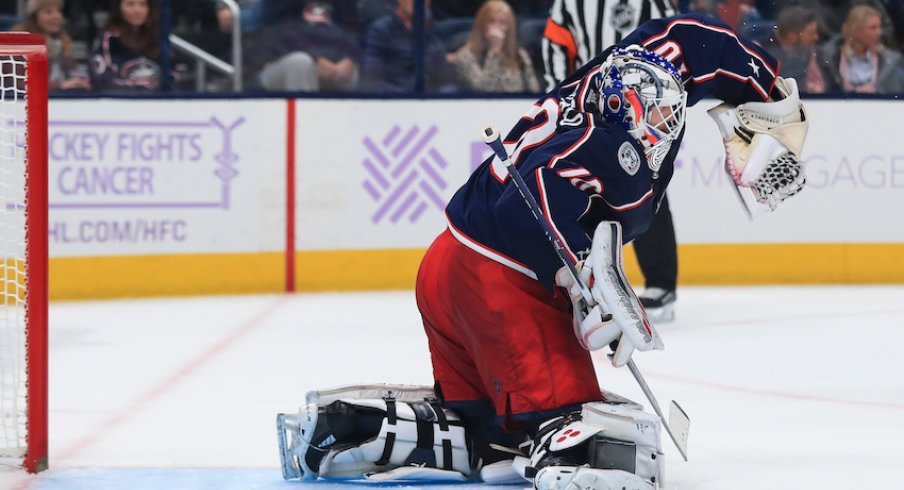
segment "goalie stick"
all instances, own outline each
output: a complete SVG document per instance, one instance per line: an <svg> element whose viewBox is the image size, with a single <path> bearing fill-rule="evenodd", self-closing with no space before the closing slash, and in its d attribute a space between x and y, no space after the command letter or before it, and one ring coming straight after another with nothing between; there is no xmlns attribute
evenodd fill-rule
<svg viewBox="0 0 904 490"><path fill-rule="evenodd" d="M581 278L577 270L576 265L566 253L564 245L555 234L545 219L541 209L522 178L510 160L501 140L499 132L495 127L490 125L483 129L483 138L486 144L490 146L507 170L527 206L529 207L537 223L542 227L547 238L581 290L582 295L589 305L596 304L588 287ZM689 418L681 407L673 400L670 406L670 417L667 423L657 401L645 379L632 359L628 359L627 365L629 369L660 419L664 427L684 460L687 461L687 443L689 427ZM669 425L674 426L679 429L679 433L676 437ZM603 319L611 318L611 314L607 313Z"/></svg>

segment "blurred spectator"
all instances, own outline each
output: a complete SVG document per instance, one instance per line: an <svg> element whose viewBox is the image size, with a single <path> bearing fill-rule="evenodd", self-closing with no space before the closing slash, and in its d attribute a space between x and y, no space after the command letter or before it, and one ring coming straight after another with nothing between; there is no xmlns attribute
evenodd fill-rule
<svg viewBox="0 0 904 490"><path fill-rule="evenodd" d="M259 20L263 27L278 23L288 16L292 16L304 4L304 0L255 0L254 4L248 6L253 10L258 10ZM357 0L322 0L321 3L325 4L331 9L331 22L350 32L355 32L358 28L358 3L364 3ZM385 4L392 4L387 0L375 0ZM243 7L242 11L244 16L247 8ZM241 22L245 27L245 19Z"/></svg>
<svg viewBox="0 0 904 490"><path fill-rule="evenodd" d="M373 21L367 30L364 49L363 76L367 89L375 92L406 93L413 92L415 87L415 71L412 28L413 24L414 0L398 0L396 12ZM428 18L424 30L424 42L426 81L427 91L450 92L455 90L453 69L447 61L444 45L432 28L431 22ZM426 13L430 11L430 0L424 0Z"/></svg>
<svg viewBox="0 0 904 490"><path fill-rule="evenodd" d="M369 25L374 21L385 16L393 13L396 9L395 3L387 0L359 0L357 4L357 14L361 25L362 31L366 32Z"/></svg>
<svg viewBox="0 0 904 490"><path fill-rule="evenodd" d="M827 92L846 92L887 94L904 92L904 67L901 55L885 47L882 43L882 20L880 11L869 5L857 5L851 9L842 26L841 35L827 42L820 51L820 57L823 62L823 75Z"/></svg>
<svg viewBox="0 0 904 490"><path fill-rule="evenodd" d="M857 5L868 5L880 12L883 41L886 44L890 42L894 43L895 25L900 24L901 0L794 0L803 1L812 5L820 14L820 34L825 39L830 39L841 32L842 26L851 10Z"/></svg>
<svg viewBox="0 0 904 490"><path fill-rule="evenodd" d="M26 5L26 21L12 27L12 31L26 31L42 35L47 45L48 54L49 90L91 89L91 85L86 73L82 74L77 73L77 64L73 56L73 41L64 28L65 20L62 13L63 5L63 0L29 0Z"/></svg>
<svg viewBox="0 0 904 490"><path fill-rule="evenodd" d="M752 15L752 20L755 21L762 18L755 6L753 0L723 0L716 2L716 7L718 11L718 18L727 24L735 31L740 32L746 19Z"/></svg>
<svg viewBox="0 0 904 490"><path fill-rule="evenodd" d="M161 73L159 62L160 46L159 16L155 0L115 0L109 14L105 29L96 43L92 56L92 83L95 90L155 90L160 87Z"/></svg>
<svg viewBox="0 0 904 490"><path fill-rule="evenodd" d="M816 45L819 39L817 24L817 15L812 9L801 6L791 6L781 11L778 16L776 24L773 42L764 47L781 63L781 72L784 77L795 78L802 92L815 93L823 93L825 89L823 78L816 55Z"/></svg>
<svg viewBox="0 0 904 490"><path fill-rule="evenodd" d="M360 55L355 38L332 21L330 4L320 0L310 0L304 3L300 15L297 9L284 11L285 17L283 21L263 31L249 52L248 60L256 64L250 71L257 76L256 83L267 90L286 91L353 90L357 87L359 76L358 59Z"/></svg>
<svg viewBox="0 0 904 490"><path fill-rule="evenodd" d="M460 78L465 81L472 90L490 92L540 92L540 87L531 61L526 51L518 46L515 17L511 7L503 0L489 0L479 9L467 43L455 53L454 63L458 70Z"/></svg>
<svg viewBox="0 0 904 490"><path fill-rule="evenodd" d="M223 3L217 2L216 13L215 13L218 30L222 33L230 34L233 31L234 16L231 10ZM243 8L241 12L242 22L244 23L245 12Z"/></svg>
<svg viewBox="0 0 904 490"><path fill-rule="evenodd" d="M715 0L690 0L687 7L688 12L694 12L704 14L716 18L720 18L720 8L722 3Z"/></svg>
<svg viewBox="0 0 904 490"><path fill-rule="evenodd" d="M738 14L737 23L734 27L737 32L759 44L766 43L773 33L774 23L771 19L767 19L762 13L754 0L742 0L738 2Z"/></svg>

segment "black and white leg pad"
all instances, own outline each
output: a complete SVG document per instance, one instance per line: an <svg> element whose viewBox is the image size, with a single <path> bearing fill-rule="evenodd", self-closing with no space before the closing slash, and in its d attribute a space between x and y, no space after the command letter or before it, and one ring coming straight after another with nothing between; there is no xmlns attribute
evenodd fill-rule
<svg viewBox="0 0 904 490"><path fill-rule="evenodd" d="M661 447L661 422L658 416L644 412L634 403L616 404L596 402L585 404L581 411L551 420L541 426L532 448L530 462L525 471L525 477L533 480L536 488L542 490L569 489L586 489L603 490L611 488L642 489L651 489L662 484L664 477L664 457ZM580 475L583 482L600 482L595 486L580 485L577 481L570 483Z"/></svg>
<svg viewBox="0 0 904 490"><path fill-rule="evenodd" d="M467 434L457 415L440 407L429 388L392 385L367 385L308 393L306 404L297 416L280 414L277 419L284 478L331 478L342 479L365 478L382 481L404 479L431 480L465 480L472 472ZM357 398L357 396L376 396L380 398Z"/></svg>
<svg viewBox="0 0 904 490"><path fill-rule="evenodd" d="M344 402L360 407L368 407L380 410L386 413L378 436L353 447L333 449L321 464L320 475L326 478L353 478L364 476L377 480L416 479L465 480L471 472L465 429L459 425L452 425L459 421L454 414L425 401L415 402L401 402L394 400L371 399L367 400L345 400Z"/></svg>

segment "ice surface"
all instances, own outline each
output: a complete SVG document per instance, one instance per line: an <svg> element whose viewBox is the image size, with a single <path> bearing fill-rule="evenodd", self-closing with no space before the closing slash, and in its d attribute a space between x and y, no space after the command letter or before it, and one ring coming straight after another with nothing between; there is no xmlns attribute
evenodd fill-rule
<svg viewBox="0 0 904 490"><path fill-rule="evenodd" d="M430 362L412 291L378 293L277 295L66 303L51 305L50 470L37 477L0 471L0 488L42 490L73 489L293 489L312 484L281 481L274 425L275 413L295 410L308 389L369 382L431 384ZM658 326L667 350L634 355L665 411L670 399L677 399L690 416L689 463L683 463L668 439L664 439L668 489L721 490L900 488L904 482L904 286L878 287L733 287L680 289L675 322ZM608 389L647 404L628 370L612 368L600 353L597 357L600 382ZM314 489L361 488L363 484L317 483ZM431 489L464 488L460 485L429 485Z"/></svg>

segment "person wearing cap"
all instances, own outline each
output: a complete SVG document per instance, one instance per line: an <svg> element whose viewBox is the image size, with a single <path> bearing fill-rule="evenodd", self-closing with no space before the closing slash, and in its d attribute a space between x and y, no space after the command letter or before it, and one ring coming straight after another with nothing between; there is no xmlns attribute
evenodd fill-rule
<svg viewBox="0 0 904 490"><path fill-rule="evenodd" d="M49 66L49 89L54 90L87 89L91 88L90 80L85 76L80 76L77 72L77 64L73 55L73 40L64 28L65 20L62 13L63 5L63 0L29 0L26 5L26 20L12 27L11 31L24 31L39 34L44 37L47 46Z"/></svg>

